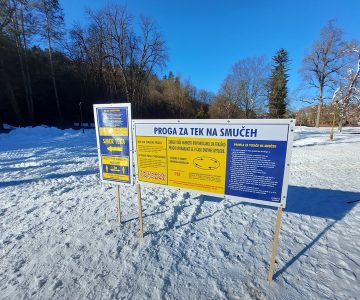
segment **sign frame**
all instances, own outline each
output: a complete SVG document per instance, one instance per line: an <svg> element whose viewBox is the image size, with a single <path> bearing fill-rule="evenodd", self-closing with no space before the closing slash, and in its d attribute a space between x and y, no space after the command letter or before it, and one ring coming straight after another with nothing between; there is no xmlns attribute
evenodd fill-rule
<svg viewBox="0 0 360 300"><path fill-rule="evenodd" d="M133 158L133 141L132 124L132 120L131 103L109 103L107 104L94 104L93 107L95 125L96 139L97 143L98 159L100 175L100 180L103 182L110 183L118 185L122 184L132 186L134 185ZM126 108L128 115L127 126L128 130L129 148L129 182L125 181L109 179L103 177L103 173L101 153L99 129L97 109L106 109L109 108L109 109L116 108Z"/></svg>
<svg viewBox="0 0 360 300"><path fill-rule="evenodd" d="M290 171L291 159L294 134L295 124L295 119L200 119L169 119L165 120L149 119L143 120L136 119L132 120L133 148L133 153L135 154L134 165L134 174L136 183L151 188L158 187L189 192L221 198L251 203L268 206L285 208L287 199L287 195ZM174 125L183 124L206 125L238 125L288 125L286 152L284 167L284 171L281 192L281 197L280 202L274 202L229 195L214 193L187 188L173 186L156 183L152 183L139 180L138 167L137 145L136 138L136 126L139 124L153 124L160 125L165 124Z"/></svg>

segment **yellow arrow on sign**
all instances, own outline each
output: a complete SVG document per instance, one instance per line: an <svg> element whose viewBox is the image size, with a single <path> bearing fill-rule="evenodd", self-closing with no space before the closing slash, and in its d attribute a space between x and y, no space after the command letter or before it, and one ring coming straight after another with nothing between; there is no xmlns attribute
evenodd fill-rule
<svg viewBox="0 0 360 300"><path fill-rule="evenodd" d="M108 151L112 151L112 152L116 151L121 152L122 151L122 147L115 147L111 146L107 148Z"/></svg>

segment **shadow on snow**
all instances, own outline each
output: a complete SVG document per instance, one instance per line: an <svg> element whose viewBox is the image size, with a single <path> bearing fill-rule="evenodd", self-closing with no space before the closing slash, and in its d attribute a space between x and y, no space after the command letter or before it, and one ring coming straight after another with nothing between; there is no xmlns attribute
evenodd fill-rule
<svg viewBox="0 0 360 300"><path fill-rule="evenodd" d="M274 275L274 280L282 274L295 262L312 247L338 222L345 217L348 212L360 202L360 193L358 192L341 191L337 190L313 188L309 188L297 186L289 186L288 197L288 204L285 210L286 212L312 216L322 218L334 220L319 232L310 243L309 243L279 270Z"/></svg>
<svg viewBox="0 0 360 300"><path fill-rule="evenodd" d="M360 192L355 192L296 186L289 186L287 205L283 212L322 218L332 220L317 236L279 270L274 275L274 279L278 278L284 272L306 252L312 247L339 221L346 216L349 211L359 203L360 199ZM202 195L194 198L199 201L195 210L195 213L188 222L176 226L177 217L185 207L178 206L174 210L174 215L171 221L166 223L166 227L156 231L149 231L145 235L154 235L164 231L167 231L189 225L212 217L220 212L242 204L243 205L255 206L261 208L267 208L275 211L276 208L260 205L242 202L233 203L215 211L205 216L200 216L202 211L201 207L204 202L220 203L225 199L219 197L207 196ZM164 213L165 211L159 212Z"/></svg>
<svg viewBox="0 0 360 300"><path fill-rule="evenodd" d="M352 203L346 203L353 201L360 200L360 193L358 192L341 191L337 190L314 188L310 188L298 186L289 186L287 205L284 210L285 212L294 213L305 215L336 220L342 219L356 204L356 202Z"/></svg>
<svg viewBox="0 0 360 300"><path fill-rule="evenodd" d="M40 182L44 180L51 179L56 179L67 178L71 176L84 176L98 174L98 170L94 169L90 169L92 170L83 170L75 172L59 173L51 173L41 177L42 178L38 178L19 180L0 182L0 188L15 186L23 184L34 183Z"/></svg>

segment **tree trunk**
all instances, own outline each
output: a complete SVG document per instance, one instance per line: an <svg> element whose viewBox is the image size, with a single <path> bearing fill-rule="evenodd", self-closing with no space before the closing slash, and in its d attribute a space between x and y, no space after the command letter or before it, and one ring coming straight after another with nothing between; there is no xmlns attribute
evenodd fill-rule
<svg viewBox="0 0 360 300"><path fill-rule="evenodd" d="M21 18L21 16L14 15L12 19L13 24L15 28L14 37L17 53L20 65L20 69L23 83L24 87L26 104L27 105L27 109L28 117L30 114L30 121L34 120L31 116L32 108L32 102L30 98L29 85L27 81L27 78L25 70L24 46L22 40L22 36L23 34L20 28L19 20L23 22L23 18ZM20 10L21 15L22 14L22 10Z"/></svg>
<svg viewBox="0 0 360 300"><path fill-rule="evenodd" d="M47 38L48 36L48 48L50 64L50 67L52 82L54 90L55 99L57 107L58 114L60 119L60 122L63 123L63 118L60 103L58 95L55 73L53 64L52 53L51 40L50 35L48 30ZM48 24L48 20L47 18L47 22Z"/></svg>
<svg viewBox="0 0 360 300"><path fill-rule="evenodd" d="M354 50L355 54L356 52L358 56L357 66L357 70L355 74L351 80L348 88L346 96L344 97L341 109L341 114L338 128L341 133L342 129L342 128L346 123L348 111L349 106L351 101L351 97L353 93L353 89L356 85L360 76L360 50Z"/></svg>
<svg viewBox="0 0 360 300"><path fill-rule="evenodd" d="M31 102L29 98L29 93L28 89L27 78L25 72L24 62L23 57L21 46L20 36L17 36L15 40L16 40L16 44L17 52L20 64L20 69L24 86L26 103L28 112L28 114L30 114L31 108Z"/></svg>
<svg viewBox="0 0 360 300"><path fill-rule="evenodd" d="M6 73L3 60L1 60L0 63L0 76L2 77L5 84L5 88L6 92L8 95L12 107L18 122L18 124L23 124L24 120L16 98L13 90L12 85L9 79L9 77Z"/></svg>
<svg viewBox="0 0 360 300"><path fill-rule="evenodd" d="M26 49L24 49L25 56L24 59L25 64L26 82L27 86L29 95L30 111L29 112L30 116L30 120L31 124L34 124L35 119L34 110L34 105L32 91L31 79L29 69L26 52Z"/></svg>
<svg viewBox="0 0 360 300"><path fill-rule="evenodd" d="M343 105L343 106L340 111L340 117L339 121L338 130L341 132L344 125L345 125L347 117L347 110L349 103L350 98L345 98Z"/></svg>
<svg viewBox="0 0 360 300"><path fill-rule="evenodd" d="M24 59L23 63L25 78L26 78L25 83L28 95L28 103L30 119L31 124L34 124L34 106L32 94L32 90L31 81L28 63L27 58L27 46L25 33L25 29L23 9L23 5L21 4L20 10L21 16L21 25L20 42L20 46L22 45L21 49L23 53L23 57Z"/></svg>
<svg viewBox="0 0 360 300"><path fill-rule="evenodd" d="M343 123L343 117L340 118L338 129L340 133L342 131Z"/></svg>
<svg viewBox="0 0 360 300"><path fill-rule="evenodd" d="M318 129L319 127L321 114L321 110L323 102L323 88L321 85L320 88L319 98L318 100L319 102L317 106L317 110L316 123L315 125Z"/></svg>
<svg viewBox="0 0 360 300"><path fill-rule="evenodd" d="M318 128L319 128L321 113L321 109L322 105L320 102L317 106L317 109L316 122L315 126Z"/></svg>

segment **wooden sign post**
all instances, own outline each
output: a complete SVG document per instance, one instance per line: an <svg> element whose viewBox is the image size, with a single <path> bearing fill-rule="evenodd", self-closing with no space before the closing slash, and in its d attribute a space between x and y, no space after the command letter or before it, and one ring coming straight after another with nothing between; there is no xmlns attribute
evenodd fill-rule
<svg viewBox="0 0 360 300"><path fill-rule="evenodd" d="M120 188L120 184L133 186L133 162L132 157L133 153L133 149L131 129L131 103L108 103L106 104L97 104L93 105L98 157L99 168L101 181L114 184L116 197L117 217L118 223L121 223Z"/></svg>
<svg viewBox="0 0 360 300"><path fill-rule="evenodd" d="M137 185L138 203L139 222L140 230L140 237L143 238L144 238L143 221L142 214L142 210L141 193L141 188L139 182Z"/></svg>
<svg viewBox="0 0 360 300"><path fill-rule="evenodd" d="M120 197L120 187L121 186L117 185L115 187L117 199L117 211L118 219L118 223L121 223L121 212Z"/></svg>
<svg viewBox="0 0 360 300"><path fill-rule="evenodd" d="M275 225L274 237L273 241L272 250L268 275L268 280L271 284L273 277L273 271L274 273L276 255L278 250L279 236L280 226L282 215L282 207L278 207Z"/></svg>

